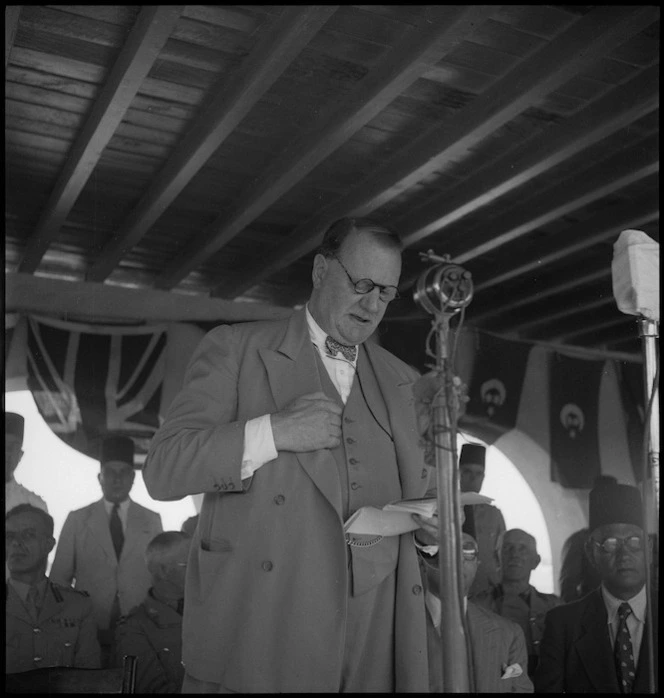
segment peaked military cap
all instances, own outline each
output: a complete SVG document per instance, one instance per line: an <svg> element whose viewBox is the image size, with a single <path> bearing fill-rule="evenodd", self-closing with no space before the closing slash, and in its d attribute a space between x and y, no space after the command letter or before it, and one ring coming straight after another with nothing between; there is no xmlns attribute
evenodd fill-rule
<svg viewBox="0 0 664 698"><path fill-rule="evenodd" d="M5 412L5 431L6 435L12 435L18 437L22 442L24 434L24 418L22 415L12 412Z"/></svg>

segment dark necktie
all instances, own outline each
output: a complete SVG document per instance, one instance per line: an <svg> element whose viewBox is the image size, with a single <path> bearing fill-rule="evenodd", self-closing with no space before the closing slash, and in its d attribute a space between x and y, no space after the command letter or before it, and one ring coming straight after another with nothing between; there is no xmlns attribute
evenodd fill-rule
<svg viewBox="0 0 664 698"><path fill-rule="evenodd" d="M177 600L177 613L181 615L183 614L184 604L184 598L182 598Z"/></svg>
<svg viewBox="0 0 664 698"><path fill-rule="evenodd" d="M632 613L630 605L626 602L621 604L618 610L619 625L614 646L614 656L618 681L622 693L631 693L633 684L635 677L635 664L631 636L627 624L627 617Z"/></svg>
<svg viewBox="0 0 664 698"><path fill-rule="evenodd" d="M120 558L124 540L124 536L122 526L118 511L119 507L119 503L114 503L110 518L110 532L117 559L119 560Z"/></svg>
<svg viewBox="0 0 664 698"><path fill-rule="evenodd" d="M327 336L325 343L326 350L331 356L336 357L337 353L341 353L345 359L351 362L354 362L357 355L357 347L352 345L345 345L340 343L330 336Z"/></svg>
<svg viewBox="0 0 664 698"><path fill-rule="evenodd" d="M475 530L474 509L473 505L464 505L464 511L465 519L462 528L463 531L474 538L476 538L475 534Z"/></svg>
<svg viewBox="0 0 664 698"><path fill-rule="evenodd" d="M26 602L29 612L33 619L36 620L39 618L39 593L37 587L31 586L28 591Z"/></svg>

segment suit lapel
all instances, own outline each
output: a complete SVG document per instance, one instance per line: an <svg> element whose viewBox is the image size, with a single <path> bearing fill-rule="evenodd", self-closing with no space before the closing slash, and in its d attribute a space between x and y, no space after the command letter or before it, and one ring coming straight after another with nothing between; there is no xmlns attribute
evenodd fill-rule
<svg viewBox="0 0 664 698"><path fill-rule="evenodd" d="M650 693L649 676L650 659L649 654L650 640L648 622L649 618L647 618L643 633L633 691L635 693ZM653 628L654 650L653 654L654 660L655 686L657 689L658 683L658 662L657 658L658 646L658 606L657 602L656 589L654 589L651 600L653 607L650 617L653 621Z"/></svg>
<svg viewBox="0 0 664 698"><path fill-rule="evenodd" d="M141 530L143 522L142 512L132 500L130 500L127 513L127 522L126 529L121 557L130 556L134 546L138 544L138 537L135 535L130 535L130 532L135 533Z"/></svg>
<svg viewBox="0 0 664 698"><path fill-rule="evenodd" d="M415 418L414 397L412 391L412 382L407 376L401 377L372 342L366 342L364 346L377 383L380 389L389 417L389 426L394 440L403 498L412 498L424 496L428 480L425 475L424 453L417 446L419 440Z"/></svg>
<svg viewBox="0 0 664 698"><path fill-rule="evenodd" d="M97 502L92 506L89 518L86 523L91 533L91 539L95 541L99 545L110 560L117 562L117 559L110 534L109 521L104 504L103 499Z"/></svg>
<svg viewBox="0 0 664 698"><path fill-rule="evenodd" d="M608 618L605 606L599 588L589 598L582 615L581 624L583 634L576 643L576 649L585 670L594 688L600 692L619 692L613 659L613 654L608 629Z"/></svg>
<svg viewBox="0 0 664 698"><path fill-rule="evenodd" d="M281 410L296 398L305 394L323 391L313 347L310 341L304 308L296 312L289 318L286 332L282 341L277 349L260 349L259 353L266 369L270 389L277 408ZM302 467L339 514L342 510L341 491L336 463L330 451L325 448L314 451L294 454Z"/></svg>
<svg viewBox="0 0 664 698"><path fill-rule="evenodd" d="M474 688L475 692L497 692L498 688L496 682L501 678L490 676L496 665L500 670L499 643L500 636L499 629L490 619L487 614L482 613L471 601L467 604L468 627L473 655L472 662L475 684Z"/></svg>

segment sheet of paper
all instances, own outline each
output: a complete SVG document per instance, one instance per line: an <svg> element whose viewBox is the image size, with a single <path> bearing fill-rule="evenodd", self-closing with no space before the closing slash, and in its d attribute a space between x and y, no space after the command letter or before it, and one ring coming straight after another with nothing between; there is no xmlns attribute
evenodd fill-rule
<svg viewBox="0 0 664 698"><path fill-rule="evenodd" d="M344 532L363 535L380 535L384 536L399 535L418 529L418 525L411 516L414 513L429 517L433 516L437 509L437 500L434 498L403 499L388 504L381 509L369 506L360 508L346 522L344 526ZM476 493L460 493L460 505L486 503L493 502L492 498Z"/></svg>

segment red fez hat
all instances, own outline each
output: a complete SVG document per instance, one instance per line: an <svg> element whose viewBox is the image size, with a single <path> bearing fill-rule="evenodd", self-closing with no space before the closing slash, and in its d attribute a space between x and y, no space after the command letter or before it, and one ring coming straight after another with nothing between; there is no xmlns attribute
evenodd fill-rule
<svg viewBox="0 0 664 698"><path fill-rule="evenodd" d="M632 524L643 529L643 515L640 491L635 487L622 484L604 484L589 491L589 527L590 533L602 526L610 524Z"/></svg>
<svg viewBox="0 0 664 698"><path fill-rule="evenodd" d="M24 417L19 414L11 412L5 412L5 431L6 435L12 435L18 437L22 443L24 435Z"/></svg>
<svg viewBox="0 0 664 698"><path fill-rule="evenodd" d="M102 466L111 461L119 461L129 464L133 469L134 465L134 443L131 438L123 436L110 436L103 440L101 447L101 455L100 462Z"/></svg>
<svg viewBox="0 0 664 698"><path fill-rule="evenodd" d="M465 444L462 446L459 464L477 465L485 466L486 447L476 444Z"/></svg>

